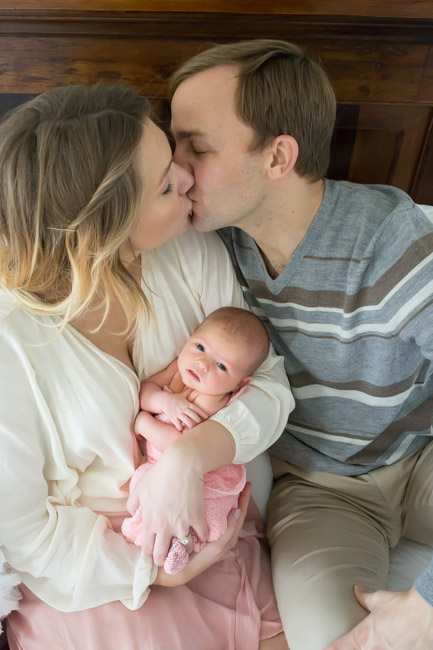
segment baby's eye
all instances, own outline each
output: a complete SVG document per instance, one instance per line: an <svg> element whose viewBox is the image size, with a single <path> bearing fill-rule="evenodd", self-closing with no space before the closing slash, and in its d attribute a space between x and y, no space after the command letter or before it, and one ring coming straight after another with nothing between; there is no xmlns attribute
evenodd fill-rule
<svg viewBox="0 0 433 650"><path fill-rule="evenodd" d="M203 352L204 352L204 347L201 343L197 343L196 345L197 349Z"/></svg>
<svg viewBox="0 0 433 650"><path fill-rule="evenodd" d="M220 363L217 363L218 368L222 370L223 371L227 371L227 369L225 365L219 362Z"/></svg>

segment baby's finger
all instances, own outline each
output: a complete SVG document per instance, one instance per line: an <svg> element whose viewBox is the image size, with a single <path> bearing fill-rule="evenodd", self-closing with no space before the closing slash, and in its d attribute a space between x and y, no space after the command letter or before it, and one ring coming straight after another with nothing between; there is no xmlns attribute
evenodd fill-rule
<svg viewBox="0 0 433 650"><path fill-rule="evenodd" d="M178 431L182 432L183 430L183 426L181 418L183 416L178 416L180 417L174 417L170 420L172 420L172 423Z"/></svg>
<svg viewBox="0 0 433 650"><path fill-rule="evenodd" d="M189 408L184 413L193 421L197 424L201 423L203 418L197 413L193 410Z"/></svg>
<svg viewBox="0 0 433 650"><path fill-rule="evenodd" d="M208 418L208 414L202 409L197 405L193 403L191 403L189 407L191 411L192 410L202 419L200 420L204 420Z"/></svg>
<svg viewBox="0 0 433 650"><path fill-rule="evenodd" d="M197 423L186 413L184 413L179 416L179 418L185 426L189 429L193 428Z"/></svg>

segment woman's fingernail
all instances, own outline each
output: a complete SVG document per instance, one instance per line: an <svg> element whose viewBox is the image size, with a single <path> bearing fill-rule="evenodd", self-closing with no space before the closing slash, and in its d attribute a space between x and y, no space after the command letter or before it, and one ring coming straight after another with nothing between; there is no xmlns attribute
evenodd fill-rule
<svg viewBox="0 0 433 650"><path fill-rule="evenodd" d="M241 515L241 511L240 509L236 509L234 513L234 517L237 521L239 519Z"/></svg>

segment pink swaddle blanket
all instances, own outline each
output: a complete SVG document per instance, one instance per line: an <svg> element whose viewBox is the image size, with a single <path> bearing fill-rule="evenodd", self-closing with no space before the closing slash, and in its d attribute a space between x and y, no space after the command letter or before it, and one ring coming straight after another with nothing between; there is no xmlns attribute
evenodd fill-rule
<svg viewBox="0 0 433 650"><path fill-rule="evenodd" d="M244 465L232 464L208 473L204 476L205 498L204 514L206 523L208 527L208 541L215 541L227 530L227 516L232 509L237 507L239 495L246 483L246 471ZM186 566L189 556L185 548L177 539L173 538L164 566L166 573L175 574ZM141 547L142 522L141 511L139 507L132 517L125 519L122 525L122 534L130 541ZM137 468L131 479L130 491L132 491L139 478L160 458L161 453L146 441L146 448L147 460ZM192 536L193 544L193 550L197 552L202 549L205 543L199 541L193 532ZM170 421L163 413L154 417L163 422L170 423ZM239 396L240 392L232 397L230 401Z"/></svg>
<svg viewBox="0 0 433 650"><path fill-rule="evenodd" d="M205 507L204 511L205 519L208 529L208 541L215 541L226 531L228 515L233 508L237 507L239 494L245 485L246 479L245 466L231 464L206 474L204 478L205 494ZM188 555L183 545L177 540L173 538L164 566L166 573L174 574L183 569L188 561ZM127 539L137 545L141 546L142 523L140 507L131 517L125 519L122 525L122 532ZM137 468L131 480L130 489L132 491L138 479L160 458L161 453L146 442L147 461ZM204 544L193 534L193 550L197 552L203 548Z"/></svg>

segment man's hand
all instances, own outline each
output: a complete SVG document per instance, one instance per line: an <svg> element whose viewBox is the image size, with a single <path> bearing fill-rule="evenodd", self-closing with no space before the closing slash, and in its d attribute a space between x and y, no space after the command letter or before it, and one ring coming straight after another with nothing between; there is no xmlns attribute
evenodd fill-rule
<svg viewBox="0 0 433 650"><path fill-rule="evenodd" d="M354 590L356 598L362 607L371 613L350 632L333 643L327 646L326 650L429 650L433 648L433 607L422 598L414 588L407 591L396 592L381 590L369 593L357 585Z"/></svg>

